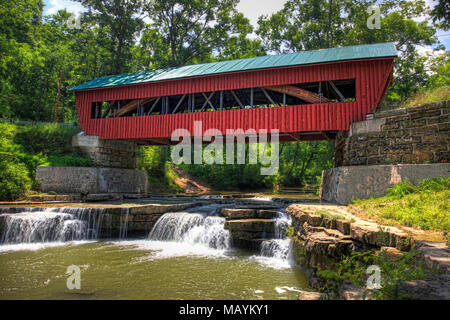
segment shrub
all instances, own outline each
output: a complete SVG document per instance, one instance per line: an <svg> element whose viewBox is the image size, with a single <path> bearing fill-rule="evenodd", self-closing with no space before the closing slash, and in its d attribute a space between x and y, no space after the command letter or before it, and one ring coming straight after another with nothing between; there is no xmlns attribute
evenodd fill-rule
<svg viewBox="0 0 450 320"><path fill-rule="evenodd" d="M411 194L418 191L418 188L409 182L408 181L406 182L401 182L388 189L386 195L400 198L405 196L406 195Z"/></svg>
<svg viewBox="0 0 450 320"><path fill-rule="evenodd" d="M2 166L0 199L5 200L11 200L16 199L22 195L31 188L37 190L39 186L38 182L35 178L36 167L41 165L62 166L93 166L92 160L72 152L71 141L72 136L79 132L79 127L73 126L65 126L49 124L40 124L23 126L6 123L0 123L0 162Z"/></svg>
<svg viewBox="0 0 450 320"><path fill-rule="evenodd" d="M56 124L35 124L37 125L23 126L18 131L14 138L14 142L23 146L25 151L29 153L38 154L38 153L49 154L53 153L68 154L72 153L71 141L72 137L80 131L80 128L75 126L63 126Z"/></svg>
<svg viewBox="0 0 450 320"><path fill-rule="evenodd" d="M358 252L354 251L348 256L344 256L338 264L332 269L318 267L318 275L324 282L324 286L320 289L330 298L339 298L339 287L346 281L351 281L355 286L364 287L368 278L367 268L372 265L376 265L381 270L381 287L377 289L365 289L363 297L367 297L369 293L372 294L372 299L379 300L405 299L409 297L402 293L399 289L402 282L419 279L424 279L429 273L419 251L413 250L398 257L391 257L384 251L378 254L372 251Z"/></svg>
<svg viewBox="0 0 450 320"><path fill-rule="evenodd" d="M0 199L5 200L15 200L24 195L31 187L31 180L29 176L29 172L26 166L22 163L17 163L4 161L0 161Z"/></svg>
<svg viewBox="0 0 450 320"><path fill-rule="evenodd" d="M94 166L94 164L92 160L74 153L75 154L65 155L52 155L48 157L48 161L45 165L54 166L64 166L85 167L90 167Z"/></svg>

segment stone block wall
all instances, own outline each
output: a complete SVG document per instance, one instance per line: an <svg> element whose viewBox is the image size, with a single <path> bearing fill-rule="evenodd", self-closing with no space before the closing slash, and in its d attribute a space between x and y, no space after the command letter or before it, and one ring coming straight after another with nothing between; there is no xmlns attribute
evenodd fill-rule
<svg viewBox="0 0 450 320"><path fill-rule="evenodd" d="M334 167L361 165L429 163L450 162L450 100L441 102L376 113L373 119L352 124L349 131L340 131L336 137Z"/></svg>
<svg viewBox="0 0 450 320"><path fill-rule="evenodd" d="M148 186L147 175L146 171L142 170L115 168L74 167L50 167L38 166L36 170L36 178L40 184L40 191L44 192L48 192L52 191L63 194L92 194L115 193L146 193Z"/></svg>
<svg viewBox="0 0 450 320"><path fill-rule="evenodd" d="M121 140L102 140L95 136L88 136L83 133L85 132L81 132L72 138L72 146L80 150L80 152L92 159L95 164L100 167L113 168L135 169L137 165L137 148L135 143Z"/></svg>
<svg viewBox="0 0 450 320"><path fill-rule="evenodd" d="M320 195L321 199L330 202L346 205L356 199L366 199L372 197L376 197L383 196L388 188L402 181L409 181L413 183L417 183L424 179L438 177L450 177L450 163L434 163L430 164L411 164L389 165L353 166L343 166L326 170L322 172L321 187Z"/></svg>

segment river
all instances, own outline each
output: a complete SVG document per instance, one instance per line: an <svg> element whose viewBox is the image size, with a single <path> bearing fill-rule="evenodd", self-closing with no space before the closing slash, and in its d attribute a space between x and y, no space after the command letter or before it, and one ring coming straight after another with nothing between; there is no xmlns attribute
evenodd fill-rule
<svg viewBox="0 0 450 320"><path fill-rule="evenodd" d="M0 247L0 299L296 299L301 290L309 290L307 280L293 261L290 239L285 237L284 231L291 221L281 209L277 217L277 239L265 241L258 253L232 247L228 231L223 228L225 219L218 214L218 205L206 205L181 212L163 214L146 238L132 239L126 238L126 225L119 239L98 239L99 226L108 222L105 218L95 220L83 210L66 208L44 208L32 209L10 215L4 224ZM67 286L67 268L73 264L81 269L81 288L70 290Z"/></svg>

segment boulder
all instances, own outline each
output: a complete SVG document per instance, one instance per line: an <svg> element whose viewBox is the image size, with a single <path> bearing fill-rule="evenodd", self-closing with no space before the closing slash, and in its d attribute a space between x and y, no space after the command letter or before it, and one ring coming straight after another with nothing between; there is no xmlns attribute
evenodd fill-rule
<svg viewBox="0 0 450 320"><path fill-rule="evenodd" d="M432 274L423 280L419 280L405 281L400 284L399 288L399 292L413 299L424 300L450 300L450 274Z"/></svg>
<svg viewBox="0 0 450 320"><path fill-rule="evenodd" d="M298 297L298 300L322 300L326 298L325 294L317 292L310 292L304 291L300 293Z"/></svg>
<svg viewBox="0 0 450 320"><path fill-rule="evenodd" d="M346 300L370 300L373 296L374 295L369 292L367 292L365 297L364 293L366 289L361 287L357 287L355 286L350 282L346 282L340 287L339 291L339 295L341 299Z"/></svg>

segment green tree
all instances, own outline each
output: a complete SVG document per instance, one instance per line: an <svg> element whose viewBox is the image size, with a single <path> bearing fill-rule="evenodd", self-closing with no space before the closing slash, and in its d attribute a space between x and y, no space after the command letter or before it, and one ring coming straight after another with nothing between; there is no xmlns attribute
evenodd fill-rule
<svg viewBox="0 0 450 320"><path fill-rule="evenodd" d="M447 0L439 0L437 4L431 12L432 17L434 22L437 22L439 27L444 30L449 30L450 28L450 2Z"/></svg>
<svg viewBox="0 0 450 320"><path fill-rule="evenodd" d="M401 58L396 60L394 81L387 96L388 103L396 103L404 101L421 87L425 85L428 78L426 70L426 59L418 54L417 46L427 46L439 43L436 35L437 29L426 20L418 21L421 16L430 16L430 10L426 5L425 1L389 0L380 1L370 0L353 1L335 0L290 0L285 3L284 8L270 16L260 16L257 33L263 41L264 45L267 50L278 52L288 52L304 50L319 49L329 47L386 42L395 42ZM370 29L367 24L369 18L372 13L368 8L377 5L380 10L380 29ZM442 49L441 45L435 49Z"/></svg>
<svg viewBox="0 0 450 320"><path fill-rule="evenodd" d="M143 12L146 1L142 0L76 0L88 9L86 16L86 21L91 21L100 27L109 40L103 39L107 49L111 52L111 60L110 62L111 68L109 73L113 74L124 73L128 71L132 48L138 34L142 31L143 25Z"/></svg>
<svg viewBox="0 0 450 320"><path fill-rule="evenodd" d="M213 61L217 59L227 59L245 56L260 55L263 51L259 45L259 41L253 41L247 38L248 34L252 32L252 28L248 20L236 11L237 0L209 0L205 1L199 0L157 0L150 3L146 8L151 20L143 34L140 43L140 48L137 54L142 62L138 69L171 67Z"/></svg>
<svg viewBox="0 0 450 320"><path fill-rule="evenodd" d="M259 26L256 32L262 40L267 50L279 53L303 51L331 47L342 44L345 33L345 25L346 1L340 0L288 0L281 10L269 16L261 16L258 21Z"/></svg>
<svg viewBox="0 0 450 320"><path fill-rule="evenodd" d="M319 141L317 142L298 142L284 143L280 149L280 167L278 179L279 184L287 186L302 186L306 184L314 184L319 183L322 171L331 167L331 161L333 154L333 149L331 143L324 141Z"/></svg>

